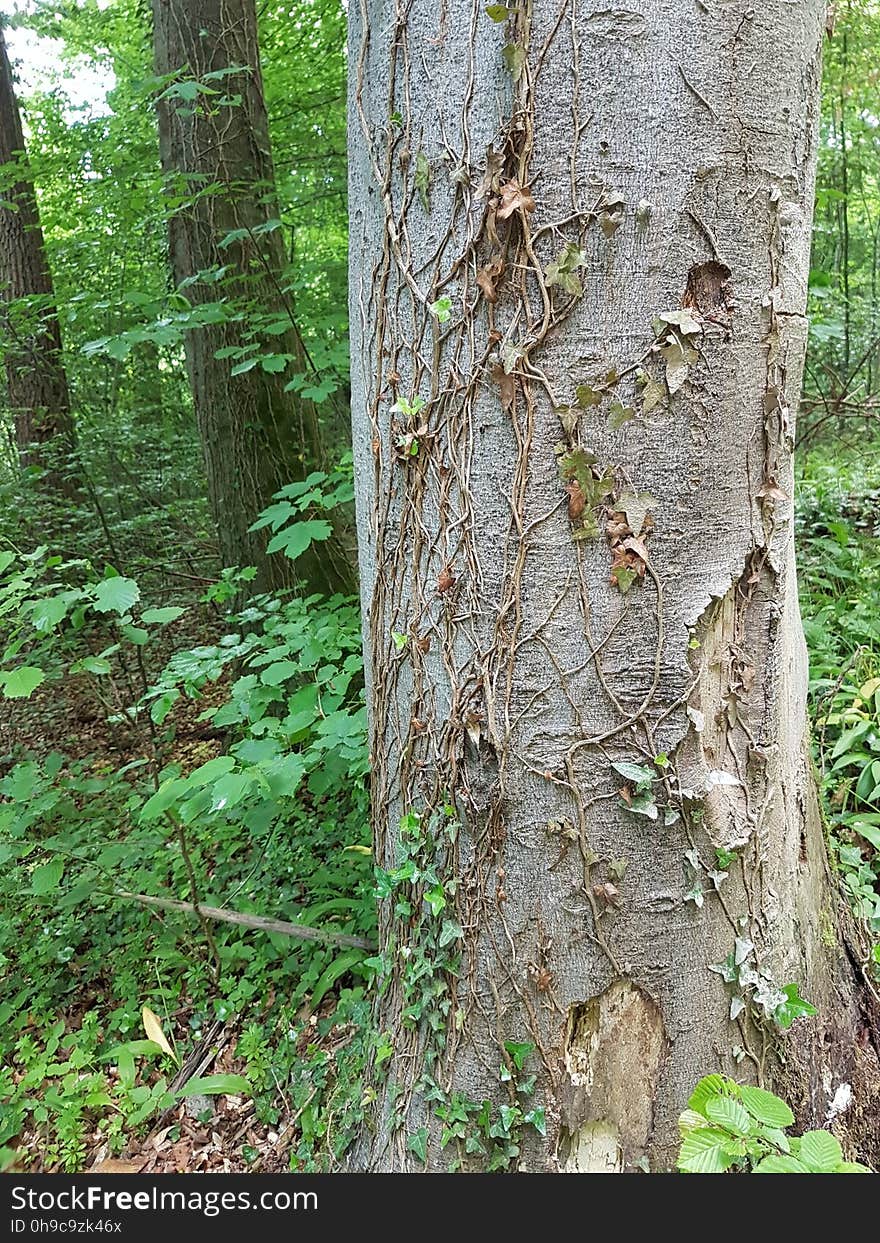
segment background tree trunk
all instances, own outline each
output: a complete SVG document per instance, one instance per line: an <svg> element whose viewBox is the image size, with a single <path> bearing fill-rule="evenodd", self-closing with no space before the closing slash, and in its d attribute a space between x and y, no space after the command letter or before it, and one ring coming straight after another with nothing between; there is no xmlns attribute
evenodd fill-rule
<svg viewBox="0 0 880 1243"><path fill-rule="evenodd" d="M13 418L21 468L42 467L49 487L68 494L76 489L74 473L65 462L74 449L73 423L52 281L46 255L35 192L27 162L21 121L3 29L0 23L0 168L4 169L0 198L0 325L3 337L8 399Z"/></svg>
<svg viewBox="0 0 880 1243"><path fill-rule="evenodd" d="M249 532L250 525L283 484L303 478L323 462L316 405L284 390L293 373L310 371L307 354L294 322L282 282L285 259L281 230L269 224L277 216L272 159L260 70L254 0L153 0L155 62L158 75L178 74L181 81L203 81L208 74L231 70L204 84L220 94L199 93L194 100L172 95L159 101L159 127L163 170L180 175L181 204L169 218L171 254L177 284L222 266L229 268L223 284L198 279L186 287L186 296L195 306L221 298L250 302L258 310L290 315L290 326L281 334L266 338L271 352L293 359L281 372L268 372L259 364L243 374L232 375L236 357L218 358L216 352L242 345L244 336L241 323L205 324L187 335L187 359L196 417L204 451L210 499L218 529L223 564L254 564L260 570L258 584L264 588L289 585L294 573L312 588L352 590L352 570L335 541L312 549L293 565L282 556L266 557L266 531Z"/></svg>
<svg viewBox="0 0 880 1243"><path fill-rule="evenodd" d="M495 23L479 4L354 2L350 34L352 395L378 865L387 870L380 913L382 954L375 1113L352 1164L371 1169L482 1167L583 1171L674 1166L678 1117L698 1076L717 1070L781 1090L807 1123L822 1125L843 1083L859 1101L833 1123L854 1155L876 1156L877 1059L862 957L837 910L806 736L806 666L793 561L791 440L806 338L805 307L816 147L823 0L744 1L523 4ZM793 983L819 1012L782 1033L776 1020Z"/></svg>

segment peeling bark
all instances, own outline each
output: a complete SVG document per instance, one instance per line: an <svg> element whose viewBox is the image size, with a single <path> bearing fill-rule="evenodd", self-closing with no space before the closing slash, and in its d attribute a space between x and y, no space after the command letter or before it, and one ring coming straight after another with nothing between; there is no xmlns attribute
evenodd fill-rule
<svg viewBox="0 0 880 1243"><path fill-rule="evenodd" d="M806 666L792 551L792 442L803 360L823 6L820 0L652 4L527 4L498 25L476 4L394 6L361 0L351 6L352 391L377 861L386 870L378 1024L394 1051L375 1069L372 1125L352 1157L354 1169L418 1169L423 1140L429 1169L484 1168L505 1146L504 1167L517 1170L668 1169L676 1162L677 1118L697 1077L715 1071L785 1089L804 1124L822 1125L840 1085L858 1078L868 1102L879 1084L865 973L846 949L851 936L829 873L806 732ZM876 1126L849 1110L833 1122L853 1157L876 1155ZM820 1010L783 1034L773 1016L791 982ZM510 1143L480 1124L484 1116L516 1120ZM717 968L736 952L741 979L727 985ZM436 925L447 918L463 935L443 945ZM527 1072L537 1076L532 1093L517 1090Z"/></svg>

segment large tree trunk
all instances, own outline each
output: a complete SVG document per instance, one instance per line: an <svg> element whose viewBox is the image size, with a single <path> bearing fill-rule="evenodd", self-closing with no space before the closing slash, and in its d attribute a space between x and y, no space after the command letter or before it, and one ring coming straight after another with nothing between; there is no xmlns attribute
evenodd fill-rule
<svg viewBox="0 0 880 1243"><path fill-rule="evenodd" d="M371 731L376 857L383 879L377 1104L353 1165L374 1169L489 1167L585 1171L674 1165L677 1118L697 1077L716 1070L781 1089L806 1122L821 1124L842 1082L860 1102L834 1122L850 1148L872 1155L878 1065L864 984L829 873L806 732L806 665L792 556L792 439L806 334L805 307L817 126L823 0L745 0L528 3L495 24L481 4L357 1L351 5L351 220L354 436ZM774 1019L789 983L819 1010L783 1033ZM736 953L739 980L728 985L716 967Z"/></svg>
<svg viewBox="0 0 880 1243"><path fill-rule="evenodd" d="M266 531L249 532L250 525L282 485L303 478L322 463L320 428L314 403L284 390L292 374L309 372L310 364L282 285L285 257L281 232L269 223L277 217L273 167L260 69L254 0L153 0L156 71L161 75L179 74L180 81L203 82L206 75L222 73L203 85L220 94L166 95L159 103L160 146L164 171L180 175L181 204L170 217L170 242L175 279L187 283L186 296L195 306L222 298L291 319L284 333L265 337L265 352L289 356L290 363L278 372L260 366L234 376L235 356L216 356L243 344L245 333L240 322L208 324L188 333L186 352L196 417L204 452L210 498L225 564L255 564L263 588L288 585L294 567L281 556L266 557ZM308 587L351 590L354 576L336 541L298 559L295 573ZM222 283L193 278L221 267L229 269Z"/></svg>
<svg viewBox="0 0 880 1243"><path fill-rule="evenodd" d="M62 357L61 335L33 183L27 162L22 127L2 24L0 24L0 168L4 169L0 195L0 333L2 337L9 406L13 417L20 466L40 468L50 488L65 493L75 492L75 473L68 462L74 447L69 392Z"/></svg>

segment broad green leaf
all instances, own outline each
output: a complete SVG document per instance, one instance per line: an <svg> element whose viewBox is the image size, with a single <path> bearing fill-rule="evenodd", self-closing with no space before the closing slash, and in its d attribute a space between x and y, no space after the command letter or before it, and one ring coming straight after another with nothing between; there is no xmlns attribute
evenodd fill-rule
<svg viewBox="0 0 880 1243"><path fill-rule="evenodd" d="M143 612L140 617L141 622L148 624L166 624L179 618L185 611L182 607L167 607L149 609Z"/></svg>
<svg viewBox="0 0 880 1243"><path fill-rule="evenodd" d="M97 676L103 676L111 672L111 663L102 657L92 656L88 656L72 664L70 668L70 672L76 674L81 672L90 673Z"/></svg>
<svg viewBox="0 0 880 1243"><path fill-rule="evenodd" d="M140 821L148 821L157 819L175 804L186 790L186 780L181 778L170 778L163 782L158 789L145 804L140 813Z"/></svg>
<svg viewBox="0 0 880 1243"><path fill-rule="evenodd" d="M0 679L3 685L3 693L6 699L21 698L28 698L36 687L42 684L45 679L45 675L41 669L31 666L22 666L11 671L0 673Z"/></svg>
<svg viewBox="0 0 880 1243"><path fill-rule="evenodd" d="M840 1144L836 1137L824 1130L807 1131L802 1137L798 1153L799 1160L813 1173L834 1173L843 1159L843 1155Z"/></svg>
<svg viewBox="0 0 880 1243"><path fill-rule="evenodd" d="M114 612L121 616L128 612L138 600L140 595L138 586L132 579L120 576L116 576L99 581L95 586L95 610L102 613Z"/></svg>
<svg viewBox="0 0 880 1243"><path fill-rule="evenodd" d="M295 560L304 553L313 542L328 540L333 530L326 520L308 520L294 523L276 534L268 544L267 551L271 553L281 551L291 560Z"/></svg>
<svg viewBox="0 0 880 1243"><path fill-rule="evenodd" d="M682 1141L678 1162L680 1172L704 1174L724 1173L732 1165L735 1158L729 1150L732 1138L723 1132L708 1127L689 1132Z"/></svg>
<svg viewBox="0 0 880 1243"><path fill-rule="evenodd" d="M252 1095L252 1089L248 1080L242 1075L231 1073L224 1073L202 1077L192 1078L181 1088L175 1093L178 1099L199 1095Z"/></svg>
<svg viewBox="0 0 880 1243"><path fill-rule="evenodd" d="M740 1098L744 1106L755 1120L772 1128L783 1129L793 1125L795 1120L792 1111L786 1103L770 1092L758 1087L745 1085L740 1088Z"/></svg>
<svg viewBox="0 0 880 1243"><path fill-rule="evenodd" d="M34 895L42 896L57 888L64 873L65 863L64 858L56 857L48 863L36 868L32 876L31 891Z"/></svg>
<svg viewBox="0 0 880 1243"><path fill-rule="evenodd" d="M711 1074L700 1079L696 1085L688 1101L688 1109L693 1111L705 1117L705 1107L708 1100L714 1097L727 1094L727 1082L721 1074Z"/></svg>
<svg viewBox="0 0 880 1243"><path fill-rule="evenodd" d="M713 1122L736 1135L743 1136L747 1135L751 1128L749 1114L740 1102L728 1096L711 1097L706 1103L706 1116Z"/></svg>

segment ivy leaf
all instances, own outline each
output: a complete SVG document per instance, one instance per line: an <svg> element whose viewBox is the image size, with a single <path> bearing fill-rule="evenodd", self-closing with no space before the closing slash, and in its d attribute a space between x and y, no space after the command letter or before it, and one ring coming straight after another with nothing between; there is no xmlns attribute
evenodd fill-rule
<svg viewBox="0 0 880 1243"><path fill-rule="evenodd" d="M95 587L95 610L102 613L114 612L121 616L128 612L138 600L140 596L139 588L133 579L117 575L98 582Z"/></svg>
<svg viewBox="0 0 880 1243"><path fill-rule="evenodd" d="M794 1022L800 1016L816 1016L817 1010L813 1005L799 995L797 983L792 983L783 987L781 991L787 999L774 1010L774 1018L779 1027L786 1031Z"/></svg>
<svg viewBox="0 0 880 1243"><path fill-rule="evenodd" d="M632 420L635 416L635 411L632 407L624 406L616 397L612 402L609 410L608 421L609 430L616 431L627 422Z"/></svg>
<svg viewBox="0 0 880 1243"><path fill-rule="evenodd" d="M456 940L463 938L464 934L462 926L458 923L452 920L446 919L443 923L440 934L438 943L440 948L443 948Z"/></svg>
<svg viewBox="0 0 880 1243"><path fill-rule="evenodd" d="M422 1127L408 1137L407 1144L407 1149L413 1153L422 1165L426 1164L427 1158L427 1144L428 1132L426 1127Z"/></svg>
<svg viewBox="0 0 880 1243"><path fill-rule="evenodd" d="M635 785L637 789L651 786L654 776L648 768L628 761L612 762L612 768L627 780Z"/></svg>
<svg viewBox="0 0 880 1243"><path fill-rule="evenodd" d="M534 1051L534 1043L526 1042L505 1041L504 1046L506 1051L512 1059L517 1070L522 1070L526 1060Z"/></svg>
<svg viewBox="0 0 880 1243"><path fill-rule="evenodd" d="M595 389L590 385L585 383L577 386L575 391L577 403L582 409L586 409L592 406L598 406L603 402L604 394L600 391Z"/></svg>
<svg viewBox="0 0 880 1243"><path fill-rule="evenodd" d="M507 6L500 4L492 4L485 7L485 11L492 21L499 23L506 21L511 14L511 10Z"/></svg>
<svg viewBox="0 0 880 1243"><path fill-rule="evenodd" d="M526 57L525 49L521 45L512 43L505 46L502 53L503 60L515 83L520 80L525 65Z"/></svg>
<svg viewBox="0 0 880 1243"><path fill-rule="evenodd" d="M431 170L427 155L423 150L419 150L416 157L415 168L415 185L423 209L426 214L430 211L430 199L429 195L431 178Z"/></svg>

